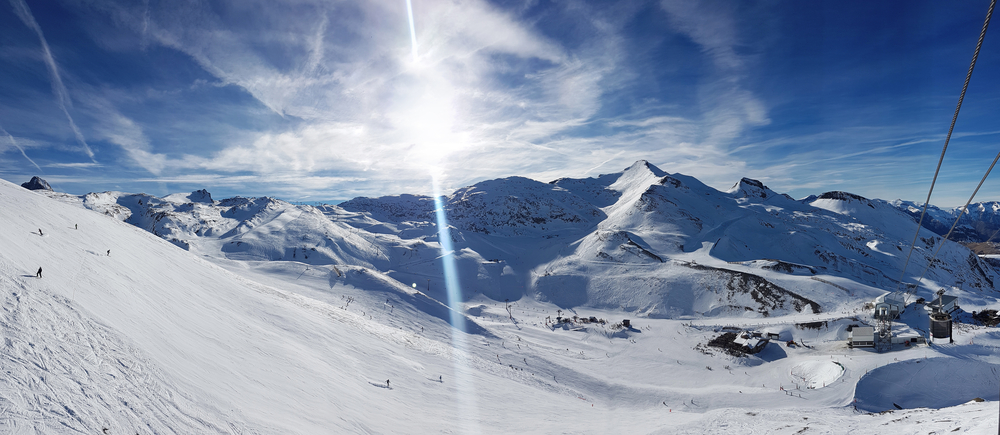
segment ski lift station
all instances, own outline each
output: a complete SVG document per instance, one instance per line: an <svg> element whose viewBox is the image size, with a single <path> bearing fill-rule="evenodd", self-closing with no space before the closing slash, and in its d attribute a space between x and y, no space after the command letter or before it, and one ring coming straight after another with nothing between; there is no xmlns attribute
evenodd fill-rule
<svg viewBox="0 0 1000 435"><path fill-rule="evenodd" d="M879 296L875 301L875 318L896 319L903 310L905 306L905 301L902 294L896 292L894 293L889 293Z"/></svg>
<svg viewBox="0 0 1000 435"><path fill-rule="evenodd" d="M949 342L953 342L952 333L952 325L953 321L951 314L959 308L956 303L957 297L946 295L944 289L940 289L937 293L938 298L925 306L931 311L929 315L929 327L932 338L948 338Z"/></svg>
<svg viewBox="0 0 1000 435"><path fill-rule="evenodd" d="M939 312L948 314L952 314L958 309L956 296L947 295L941 294L939 298L935 299L925 306L933 312Z"/></svg>
<svg viewBox="0 0 1000 435"><path fill-rule="evenodd" d="M876 298L873 303L868 305L869 309L873 308L873 313L874 326L854 326L849 332L848 347L855 348L873 347L880 352L890 350L893 344L903 344L907 346L913 343L922 343L926 341L920 334L905 327L896 334L893 333L892 323L900 317L906 305L904 293L898 292L884 294Z"/></svg>
<svg viewBox="0 0 1000 435"><path fill-rule="evenodd" d="M854 327L850 332L850 337L849 346L853 348L856 347L874 347L874 327L858 327Z"/></svg>

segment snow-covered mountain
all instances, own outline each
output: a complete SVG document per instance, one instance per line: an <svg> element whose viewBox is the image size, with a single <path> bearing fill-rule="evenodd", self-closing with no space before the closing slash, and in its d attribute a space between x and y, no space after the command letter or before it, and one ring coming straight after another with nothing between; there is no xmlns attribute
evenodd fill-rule
<svg viewBox="0 0 1000 435"><path fill-rule="evenodd" d="M1000 229L1000 202L993 201L989 202L971 203L959 219L962 207L944 209L931 205L927 207L922 226L940 235L946 235L958 218L958 223L949 239L968 243L985 242ZM889 203L912 216L915 221L919 220L923 207L923 203L899 200L898 199ZM999 242L995 237L991 242Z"/></svg>
<svg viewBox="0 0 1000 435"><path fill-rule="evenodd" d="M827 192L800 202L775 192L757 180L743 178L727 191L718 191L689 176L667 173L641 160L622 172L583 179L559 179L548 184L520 177L485 181L453 192L443 199L465 299L481 293L495 300L531 298L569 308L586 307L632 311L648 317L679 318L738 314L753 317L829 310L841 303L842 295L825 283L845 279L861 294L870 295L905 288L900 280L916 224L898 205L843 192ZM400 283L426 283L426 293L440 301L447 301L440 266L440 256L433 197L410 195L354 199L335 206L294 205L272 198L232 198L216 201L205 190L162 198L116 192L92 193L76 199L55 193L49 194L133 224L195 253L234 260L293 261L320 266L357 266L381 270ZM975 299L996 291L997 272L964 247L949 241L938 251L942 238L923 229L903 280L911 283L924 274L918 296L929 298L939 287L948 287L961 296Z"/></svg>
<svg viewBox="0 0 1000 435"><path fill-rule="evenodd" d="M724 192L641 161L618 173L544 183L519 177L485 181L443 197L454 251L442 252L432 198L412 195L354 199L336 206L303 206L267 197L215 199L205 190L163 197L115 192L76 196L0 183L0 287L4 291L0 369L8 374L0 383L0 431L32 433L387 433L434 432L491 433L616 432L661 433L865 433L982 432L996 427L995 404L971 399L996 400L999 332L973 324L966 312L997 309L996 271L962 246L922 230L905 276L908 283L927 272L912 300L946 286L962 305L953 344L901 346L885 353L845 347L848 326L873 323L866 302L897 287L916 222L893 203L832 191L799 202L746 177ZM706 345L726 327L754 328L800 344L794 348L772 342L760 354L737 357ZM463 293L456 307L448 307L442 265L444 255L455 259ZM924 309L912 304L894 328L909 335L926 333ZM902 407L896 414L865 414Z"/></svg>

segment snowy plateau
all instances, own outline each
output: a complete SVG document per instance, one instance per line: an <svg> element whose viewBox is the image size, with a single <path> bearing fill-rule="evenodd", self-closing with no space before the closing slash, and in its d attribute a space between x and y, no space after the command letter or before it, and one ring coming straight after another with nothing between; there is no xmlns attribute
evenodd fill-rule
<svg viewBox="0 0 1000 435"><path fill-rule="evenodd" d="M409 195L356 199L328 206L296 205L270 197L215 199L205 190L162 197L111 191L78 196L0 182L0 279L3 345L0 355L0 434L250 434L433 433L894 434L995 433L998 426L1000 332L975 321L970 313L998 309L998 266L926 228L921 229L904 275L906 284L922 279L892 331L927 338L927 311L915 299L932 300L942 287L959 299L953 338L894 345L886 351L847 347L848 328L875 325L868 303L897 289L917 226L909 203L877 200L835 191L797 201L746 177L724 192L641 161L618 173L546 183L518 177L484 181L442 197L451 244L440 241L433 197ZM746 354L710 345L727 331L754 330L775 337L759 353ZM444 269L453 259L457 276L450 306Z"/></svg>

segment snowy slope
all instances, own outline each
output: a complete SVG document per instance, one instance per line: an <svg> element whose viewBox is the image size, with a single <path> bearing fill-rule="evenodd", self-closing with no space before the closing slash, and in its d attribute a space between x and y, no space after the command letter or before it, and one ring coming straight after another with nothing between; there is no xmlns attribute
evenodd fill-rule
<svg viewBox="0 0 1000 435"><path fill-rule="evenodd" d="M958 328L955 344L899 348L884 354L844 347L844 326L867 320L856 309L878 290L842 277L827 276L829 282L854 286L858 296L829 303L824 310L786 308L769 317L719 311L680 320L644 316L633 307L594 306L593 301L566 308L536 298L516 298L509 312L498 297L520 291L518 269L550 265L553 259L625 245L635 253L614 252L622 261L613 267L637 270L652 266L692 282L691 296L706 297L722 285L698 281L715 275L833 287L811 279L809 268L766 261L731 264L713 257L711 244L658 254L643 242L641 226L619 230L601 226L591 231L561 228L553 238L464 232L459 255L463 272L482 268L481 274L464 278L474 284L499 286L497 294L469 292L464 304L470 334L459 333L444 320L449 309L422 295L438 293L440 261L431 254L439 247L431 235L410 238L390 233L403 222L382 222L337 208L318 208L313 219L303 207L246 207L246 215L263 217L241 235L257 233L257 241L281 246L319 223L348 226L381 250L393 269L381 270L361 264L317 264L300 257L281 261L229 257L207 248L224 246L226 239L200 236L188 252L142 229L85 209L68 197L54 198L0 181L0 287L4 295L2 369L8 375L0 384L3 431L17 433L188 433L797 433L926 433L934 430L979 433L996 428L996 385L975 376L956 378L958 388L946 398L911 404L943 409L914 409L879 415L852 411L855 398L873 411L925 387L882 374L894 363L950 359L995 364L1000 335L992 328ZM704 345L726 325L752 326L810 346L788 347L772 343L758 356L734 357ZM617 185L625 202L598 207L605 215L628 214L643 195ZM550 323L557 315L607 319L607 323ZM608 289L616 294L643 293L623 286ZM668 280L644 290L671 288L675 281ZM676 177L693 190L702 188L692 180ZM616 326L622 318L632 318L633 328ZM721 202L729 193L706 191ZM818 329L796 326L808 322L823 323ZM891 382L892 389L871 387L879 382ZM958 405L978 397L993 401ZM38 265L44 268L43 279L33 277ZM534 252L517 251L522 242ZM585 238L604 233L605 240Z"/></svg>
<svg viewBox="0 0 1000 435"><path fill-rule="evenodd" d="M0 259L6 296L4 326L7 339L3 370L15 374L3 390L4 402L20 411L5 419L8 427L45 433L65 429L96 433L106 426L118 433L147 429L154 432L194 433L212 432L321 433L338 427L351 432L370 425L383 432L390 422L366 421L365 416L388 413L395 403L362 398L381 391L367 383L394 374L369 365L371 359L402 358L409 352L444 355L433 359L440 366L453 356L444 345L431 341L410 352L407 345L422 341L412 333L361 319L362 315L244 280L136 228L64 205L5 183L0 188L3 255ZM439 303L412 297L417 292L395 289L396 304L422 312ZM428 315L420 317L421 323L449 331L446 321ZM355 349L372 340L361 353L344 354L343 349ZM397 373L401 381L425 377ZM43 266L43 279L33 277L37 265ZM400 419L409 416L406 411L392 410ZM435 374L448 371L428 368Z"/></svg>

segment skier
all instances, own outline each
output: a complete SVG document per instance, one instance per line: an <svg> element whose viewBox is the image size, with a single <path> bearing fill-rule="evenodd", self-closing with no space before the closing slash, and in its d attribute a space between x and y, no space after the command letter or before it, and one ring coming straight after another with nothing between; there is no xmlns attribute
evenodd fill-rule
<svg viewBox="0 0 1000 435"><path fill-rule="evenodd" d="M37 278L41 278L42 276L42 267L39 267L38 271L36 272L36 276Z"/></svg>
<svg viewBox="0 0 1000 435"><path fill-rule="evenodd" d="M386 384L387 384L387 388L389 388L390 384L389 379L387 379Z"/></svg>
<svg viewBox="0 0 1000 435"><path fill-rule="evenodd" d="M78 229L78 224L75 224L75 229L79 230Z"/></svg>
<svg viewBox="0 0 1000 435"><path fill-rule="evenodd" d="M107 256L110 256L110 250L111 249L107 250Z"/></svg>
<svg viewBox="0 0 1000 435"><path fill-rule="evenodd" d="M43 236L42 228L41 230L39 227L39 235L42 236Z"/></svg>

